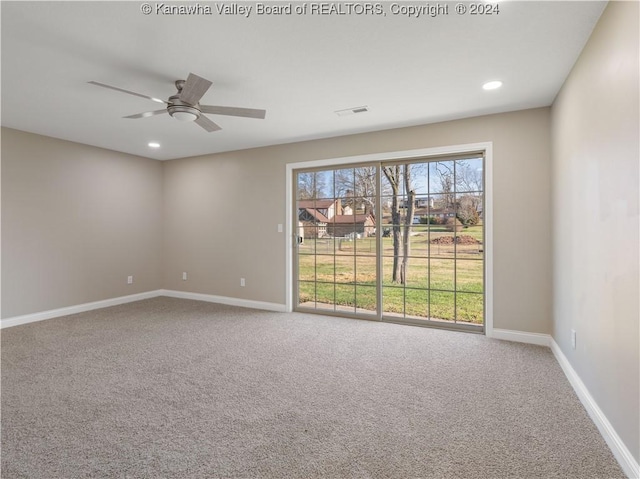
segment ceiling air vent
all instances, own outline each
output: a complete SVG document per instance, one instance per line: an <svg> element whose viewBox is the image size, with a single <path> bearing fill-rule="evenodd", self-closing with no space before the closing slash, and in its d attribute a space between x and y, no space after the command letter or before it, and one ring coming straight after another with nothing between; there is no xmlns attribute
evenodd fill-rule
<svg viewBox="0 0 640 479"><path fill-rule="evenodd" d="M342 110L335 111L335 114L339 116L346 116L354 114L368 112L369 110L368 106L357 106L359 107L355 107Z"/></svg>

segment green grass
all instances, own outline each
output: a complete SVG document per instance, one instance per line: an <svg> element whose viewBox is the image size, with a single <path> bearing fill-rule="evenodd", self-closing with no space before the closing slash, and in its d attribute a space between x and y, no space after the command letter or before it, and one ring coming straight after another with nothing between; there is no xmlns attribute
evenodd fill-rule
<svg viewBox="0 0 640 479"><path fill-rule="evenodd" d="M411 237L411 256L406 287L391 281L393 262L393 243L391 238L383 238L383 312L424 318L428 317L446 320L453 320L483 323L483 295L483 278L482 245L439 245L428 242L438 236L455 235L442 227L414 226L415 235ZM324 305L339 305L340 309L355 308L376 311L376 238L365 238L351 241L337 238L316 239L307 239L299 249L299 303L316 301ZM458 233L474 237L482 242L482 226L466 228Z"/></svg>

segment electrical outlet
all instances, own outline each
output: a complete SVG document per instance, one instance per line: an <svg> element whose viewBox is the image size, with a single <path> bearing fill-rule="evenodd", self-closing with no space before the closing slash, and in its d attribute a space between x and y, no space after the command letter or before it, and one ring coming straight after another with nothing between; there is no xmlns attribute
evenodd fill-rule
<svg viewBox="0 0 640 479"><path fill-rule="evenodd" d="M576 350L576 331L573 329L571 329L571 343L572 349Z"/></svg>
<svg viewBox="0 0 640 479"><path fill-rule="evenodd" d="M127 284L133 284L133 276L128 276L127 280Z"/></svg>
<svg viewBox="0 0 640 479"><path fill-rule="evenodd" d="M241 287L245 287L245 278L240 278L240 285Z"/></svg>
<svg viewBox="0 0 640 479"><path fill-rule="evenodd" d="M187 272L183 272L182 275L182 280L186 281L187 279Z"/></svg>

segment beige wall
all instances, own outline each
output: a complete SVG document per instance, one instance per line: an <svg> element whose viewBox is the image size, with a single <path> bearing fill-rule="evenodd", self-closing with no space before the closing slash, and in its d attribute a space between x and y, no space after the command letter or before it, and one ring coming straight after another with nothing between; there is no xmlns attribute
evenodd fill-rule
<svg viewBox="0 0 640 479"><path fill-rule="evenodd" d="M7 318L161 288L162 234L162 163L156 161L10 129L2 128L2 317ZM127 275L134 275L134 284L127 285Z"/></svg>
<svg viewBox="0 0 640 479"><path fill-rule="evenodd" d="M375 153L492 141L494 146L494 327L540 333L551 333L551 241L549 109L545 108L435 124L184 159L165 162L164 247L164 288L285 304L285 233L277 233L277 224L290 220L285 209L285 172L287 163ZM181 280L183 270L190 274L187 283ZM246 278L246 287L240 287L240 277Z"/></svg>
<svg viewBox="0 0 640 479"><path fill-rule="evenodd" d="M603 14L590 39L555 102L552 110L553 204L557 214L554 218L554 306L553 337L636 460L640 461L640 407L639 302L639 94L639 14L637 2L611 2ZM577 333L577 349L571 348L570 331L573 327Z"/></svg>
<svg viewBox="0 0 640 479"><path fill-rule="evenodd" d="M493 141L494 152L494 327L541 333L551 333L551 241L549 109L538 109L437 124L169 161L164 163L8 129L2 129L2 246L3 318L163 288L281 304L285 304L285 233L277 233L277 225L289 221L285 207L285 172L287 163L391 151ZM135 277L134 285L126 285L127 274ZM246 287L241 288L239 278L246 277ZM182 281L182 271L188 272L188 281Z"/></svg>

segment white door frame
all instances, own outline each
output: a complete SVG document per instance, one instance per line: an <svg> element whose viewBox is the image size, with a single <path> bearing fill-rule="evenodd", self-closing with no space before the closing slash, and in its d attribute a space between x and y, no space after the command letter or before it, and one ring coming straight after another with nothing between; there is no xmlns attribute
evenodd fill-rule
<svg viewBox="0 0 640 479"><path fill-rule="evenodd" d="M493 142L481 142L477 143L380 153L288 163L286 167L286 233L285 242L286 276L285 280L286 296L286 311L290 313L293 309L293 271L292 271L294 248L297 237L297 229L293 230L293 177L295 169L322 167L332 167L347 164L367 163L385 161L409 159L420 159L445 155L454 155L483 151L485 156L484 171L484 192L483 219L485 239L484 250L485 288L485 316L484 321L485 335L489 337L493 336L493 152Z"/></svg>

